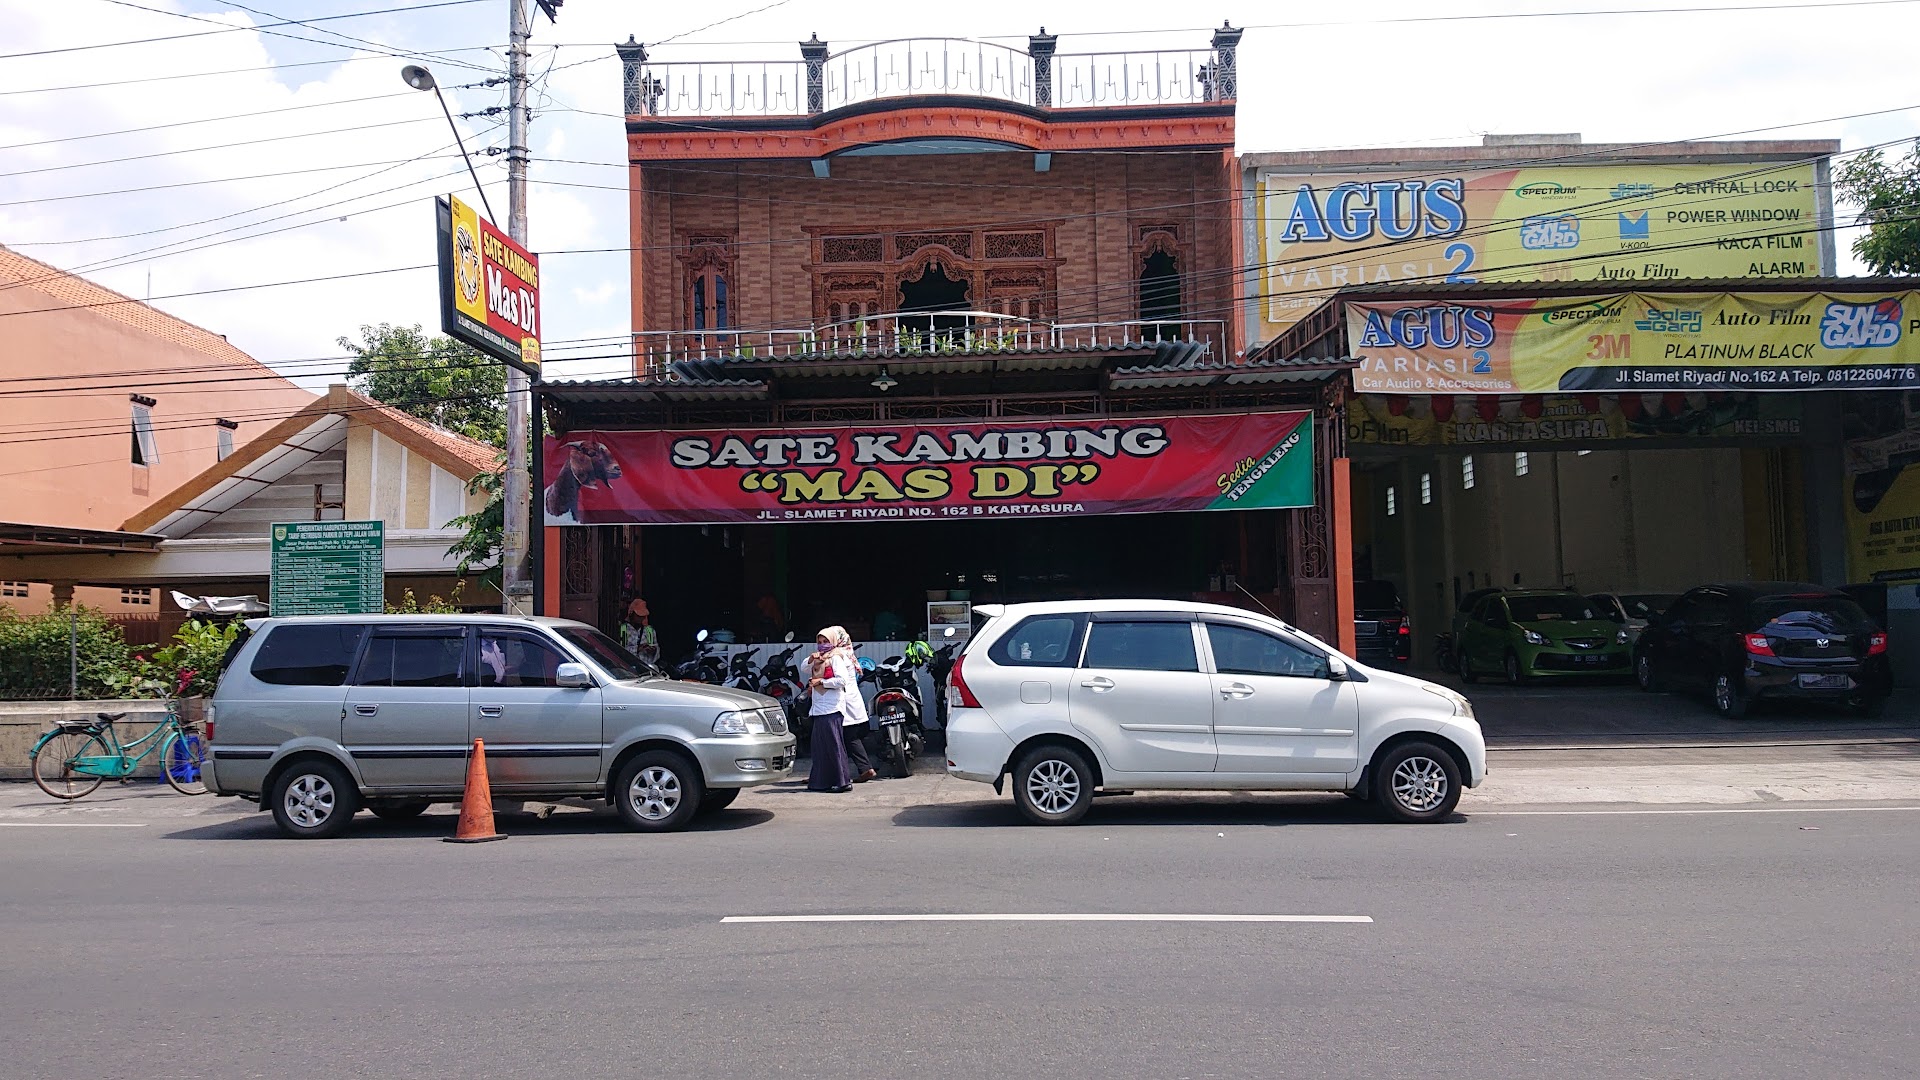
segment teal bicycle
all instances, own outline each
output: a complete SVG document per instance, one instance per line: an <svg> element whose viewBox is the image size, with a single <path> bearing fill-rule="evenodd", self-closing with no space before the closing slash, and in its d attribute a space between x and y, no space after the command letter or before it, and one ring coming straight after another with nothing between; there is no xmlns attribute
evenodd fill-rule
<svg viewBox="0 0 1920 1080"><path fill-rule="evenodd" d="M60 720L39 738L30 752L33 779L48 796L73 801L94 792L105 779L127 780L150 755L159 752L161 772L167 783L184 795L206 794L203 772L207 745L198 728L181 723L176 700L168 699L168 717L145 736L130 743L122 743L113 726L127 714L97 714L96 720Z"/></svg>

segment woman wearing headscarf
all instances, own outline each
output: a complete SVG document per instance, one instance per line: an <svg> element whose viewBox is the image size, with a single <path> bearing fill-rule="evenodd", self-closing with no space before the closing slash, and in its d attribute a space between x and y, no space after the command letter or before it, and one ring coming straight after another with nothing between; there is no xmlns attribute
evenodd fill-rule
<svg viewBox="0 0 1920 1080"><path fill-rule="evenodd" d="M822 629L816 637L816 651L807 660L812 740L809 790L845 793L857 777L845 742L849 726L865 724L865 714L858 687L859 668L846 630L838 625ZM869 778L863 745L858 752L864 779ZM861 733L853 731L856 741Z"/></svg>

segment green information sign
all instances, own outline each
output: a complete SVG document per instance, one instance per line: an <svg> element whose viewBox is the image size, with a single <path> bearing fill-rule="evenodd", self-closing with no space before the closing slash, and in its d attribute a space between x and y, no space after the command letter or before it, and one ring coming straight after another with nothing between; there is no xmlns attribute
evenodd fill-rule
<svg viewBox="0 0 1920 1080"><path fill-rule="evenodd" d="M270 597L272 616L311 614L363 614L383 612L385 602L383 521L322 521L272 525L272 553Z"/></svg>

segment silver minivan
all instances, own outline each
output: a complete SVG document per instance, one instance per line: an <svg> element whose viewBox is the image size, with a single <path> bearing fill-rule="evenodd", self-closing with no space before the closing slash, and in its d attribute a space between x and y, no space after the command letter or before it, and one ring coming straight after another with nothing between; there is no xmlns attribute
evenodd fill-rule
<svg viewBox="0 0 1920 1080"><path fill-rule="evenodd" d="M338 835L362 806L390 821L415 817L433 803L460 800L472 741L483 739L492 793L509 797L605 799L637 830L666 831L685 828L697 814L726 807L742 788L784 780L792 770L796 744L778 702L761 695L723 687L675 681L589 625L566 620L492 615L370 615L253 619L228 655L207 719L206 785L213 793L260 802L290 837Z"/></svg>

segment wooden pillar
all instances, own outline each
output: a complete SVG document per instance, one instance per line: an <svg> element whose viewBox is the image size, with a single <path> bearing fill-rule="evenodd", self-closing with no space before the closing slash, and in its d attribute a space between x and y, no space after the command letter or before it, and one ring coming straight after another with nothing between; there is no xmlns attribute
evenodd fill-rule
<svg viewBox="0 0 1920 1080"><path fill-rule="evenodd" d="M535 615L558 615L561 581L561 565L564 547L564 527L543 526L544 539L542 564L539 570L542 586L536 598Z"/></svg>

